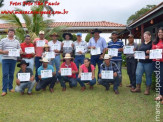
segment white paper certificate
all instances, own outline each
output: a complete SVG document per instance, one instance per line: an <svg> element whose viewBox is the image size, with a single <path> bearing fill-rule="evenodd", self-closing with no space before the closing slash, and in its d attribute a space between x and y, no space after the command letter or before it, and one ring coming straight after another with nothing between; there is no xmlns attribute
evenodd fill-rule
<svg viewBox="0 0 163 122"><path fill-rule="evenodd" d="M55 58L55 53L53 52L45 52L45 58L49 59L54 58Z"/></svg>
<svg viewBox="0 0 163 122"><path fill-rule="evenodd" d="M143 51L135 51L135 59L145 59L145 52Z"/></svg>
<svg viewBox="0 0 163 122"><path fill-rule="evenodd" d="M9 49L8 52L9 50L8 56L20 57L20 49Z"/></svg>
<svg viewBox="0 0 163 122"><path fill-rule="evenodd" d="M44 40L40 40L36 42L36 46L39 47L44 47L45 45L45 41Z"/></svg>
<svg viewBox="0 0 163 122"><path fill-rule="evenodd" d="M88 80L92 80L92 72L87 72L89 73L81 73L81 80L83 81Z"/></svg>
<svg viewBox="0 0 163 122"><path fill-rule="evenodd" d="M26 81L30 81L30 73L18 73L18 78L20 81L21 82Z"/></svg>
<svg viewBox="0 0 163 122"><path fill-rule="evenodd" d="M94 48L96 49L91 49L91 55L97 55L101 54L101 51L99 47Z"/></svg>
<svg viewBox="0 0 163 122"><path fill-rule="evenodd" d="M113 79L113 71L112 70L108 71L110 70L106 71L103 70L101 71L102 79Z"/></svg>
<svg viewBox="0 0 163 122"><path fill-rule="evenodd" d="M60 51L61 49L61 45L55 44L51 45L49 45L51 49L51 51L57 50Z"/></svg>
<svg viewBox="0 0 163 122"><path fill-rule="evenodd" d="M28 54L36 53L35 52L34 47L26 47L25 49L25 53Z"/></svg>
<svg viewBox="0 0 163 122"><path fill-rule="evenodd" d="M124 54L134 54L134 46L124 46Z"/></svg>
<svg viewBox="0 0 163 122"><path fill-rule="evenodd" d="M61 68L61 76L71 76L72 74L72 69L70 68Z"/></svg>
<svg viewBox="0 0 163 122"><path fill-rule="evenodd" d="M63 47L72 47L72 42L70 41L65 41Z"/></svg>
<svg viewBox="0 0 163 122"><path fill-rule="evenodd" d="M113 56L118 56L118 49L114 48L109 48L108 51L108 55Z"/></svg>
<svg viewBox="0 0 163 122"><path fill-rule="evenodd" d="M84 46L76 46L76 51L77 53L81 51L83 54L84 52Z"/></svg>
<svg viewBox="0 0 163 122"><path fill-rule="evenodd" d="M51 78L52 76L52 70L41 70L41 78Z"/></svg>
<svg viewBox="0 0 163 122"><path fill-rule="evenodd" d="M152 59L162 59L162 49L152 49L154 50L150 50L149 58Z"/></svg>

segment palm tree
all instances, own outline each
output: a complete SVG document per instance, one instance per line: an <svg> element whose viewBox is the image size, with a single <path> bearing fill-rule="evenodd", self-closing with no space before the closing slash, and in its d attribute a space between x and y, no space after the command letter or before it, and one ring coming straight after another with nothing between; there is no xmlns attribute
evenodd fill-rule
<svg viewBox="0 0 163 122"><path fill-rule="evenodd" d="M4 3L4 0L0 0L0 8L4 6L3 1Z"/></svg>

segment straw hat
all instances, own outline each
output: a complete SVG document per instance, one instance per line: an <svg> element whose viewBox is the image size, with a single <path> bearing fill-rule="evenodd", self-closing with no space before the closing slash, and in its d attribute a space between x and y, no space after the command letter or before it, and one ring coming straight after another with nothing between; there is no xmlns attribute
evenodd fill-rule
<svg viewBox="0 0 163 122"><path fill-rule="evenodd" d="M49 36L54 36L59 37L59 36L55 31L54 33Z"/></svg>
<svg viewBox="0 0 163 122"><path fill-rule="evenodd" d="M44 34L46 33L42 30L38 33L40 34Z"/></svg>
<svg viewBox="0 0 163 122"><path fill-rule="evenodd" d="M111 59L112 57L110 55L106 54L104 56L104 60Z"/></svg>
<svg viewBox="0 0 163 122"><path fill-rule="evenodd" d="M50 47L47 43L46 45L45 43L44 48L49 48Z"/></svg>
<svg viewBox="0 0 163 122"><path fill-rule="evenodd" d="M40 61L45 63L49 63L49 60L46 58L41 59Z"/></svg>
<svg viewBox="0 0 163 122"><path fill-rule="evenodd" d="M72 59L71 54L67 53L66 52L64 59Z"/></svg>

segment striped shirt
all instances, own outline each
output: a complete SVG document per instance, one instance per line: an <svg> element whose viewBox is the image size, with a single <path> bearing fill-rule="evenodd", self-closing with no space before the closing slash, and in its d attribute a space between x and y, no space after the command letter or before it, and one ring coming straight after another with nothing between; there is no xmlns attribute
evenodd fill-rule
<svg viewBox="0 0 163 122"><path fill-rule="evenodd" d="M3 38L2 40L1 38L0 45L0 50L6 51L10 49L21 49L20 46L20 45L19 41L14 38L13 40L9 40L8 38ZM10 59L17 60L17 57L7 56L9 55L4 54L2 57L2 59Z"/></svg>
<svg viewBox="0 0 163 122"><path fill-rule="evenodd" d="M74 47L76 51L76 46L80 46L84 48L84 52L81 52L84 54L80 54L75 51L75 55L85 55L85 54L87 51L87 43L86 42L82 40L80 43L77 41L74 42Z"/></svg>
<svg viewBox="0 0 163 122"><path fill-rule="evenodd" d="M118 40L115 42L114 42L111 40L108 44L108 48L117 48L118 49L123 48L124 44L123 46L123 41L122 40ZM117 57L113 57L111 60L113 61L122 60L122 51L121 53L119 50L118 55Z"/></svg>

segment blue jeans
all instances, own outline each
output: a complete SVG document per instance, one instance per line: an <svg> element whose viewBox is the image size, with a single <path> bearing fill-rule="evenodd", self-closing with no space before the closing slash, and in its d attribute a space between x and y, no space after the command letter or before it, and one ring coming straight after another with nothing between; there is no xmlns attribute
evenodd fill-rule
<svg viewBox="0 0 163 122"><path fill-rule="evenodd" d="M16 60L8 59L3 59L2 62L2 69L3 79L2 77L3 81L3 86L2 90L3 92L7 92L7 87L9 87L9 90L13 89L13 84L14 74L16 62Z"/></svg>
<svg viewBox="0 0 163 122"><path fill-rule="evenodd" d="M100 79L98 80L99 84L105 86L103 87L109 88L110 86L109 82L110 83L113 83L114 84L113 89L114 90L118 90L118 87L120 82L119 81L119 77L117 76L118 77L114 77L114 79Z"/></svg>
<svg viewBox="0 0 163 122"><path fill-rule="evenodd" d="M36 80L32 81L33 82L30 81L22 83L20 83L20 85L15 87L15 91L18 92L24 92L24 91L27 87L28 89L27 93L31 93L34 86L36 82L34 81Z"/></svg>
<svg viewBox="0 0 163 122"><path fill-rule="evenodd" d="M84 62L84 60L85 56L83 55L75 55L75 60L74 61L78 69L79 69L79 64L83 64Z"/></svg>
<svg viewBox="0 0 163 122"><path fill-rule="evenodd" d="M136 72L136 84L141 84L142 80L143 73L145 73L146 79L146 85L149 86L151 85L152 81L153 66L152 63L144 63L138 62Z"/></svg>
<svg viewBox="0 0 163 122"><path fill-rule="evenodd" d="M118 74L120 82L119 80L120 84L122 81L122 61L120 60L121 61L115 60L117 61L113 60L116 64L119 70Z"/></svg>
<svg viewBox="0 0 163 122"><path fill-rule="evenodd" d="M88 83L89 81L90 85L91 86L92 86L96 84L96 78L92 79L94 80L89 80L81 81L80 77L79 79L78 77L77 80L82 88L83 87L86 85L83 83Z"/></svg>
<svg viewBox="0 0 163 122"><path fill-rule="evenodd" d="M36 70L35 74L36 72L35 77L36 82L40 81L39 80L37 70L42 64L40 61L41 57L35 57L35 70Z"/></svg>
<svg viewBox="0 0 163 122"><path fill-rule="evenodd" d="M69 86L72 87L76 87L77 85L77 80L75 78L71 78L66 76L61 76L59 73L58 78L60 82L61 86L61 87L66 88L66 82L69 82Z"/></svg>
<svg viewBox="0 0 163 122"><path fill-rule="evenodd" d="M52 60L50 61L52 62L48 63L54 67L55 64L56 70L56 75L58 75L58 73L60 66L60 55L58 55Z"/></svg>

